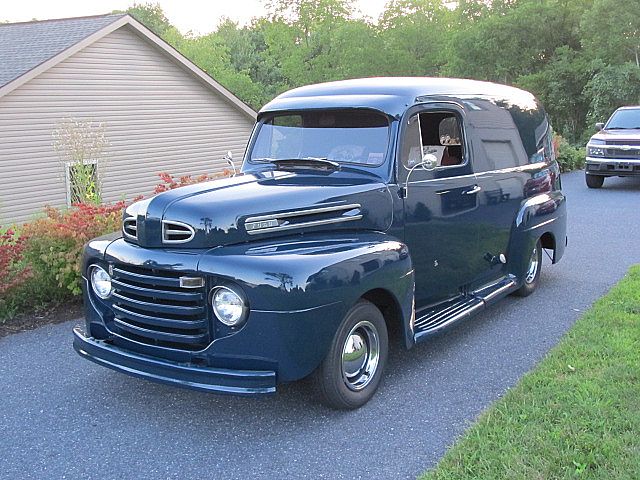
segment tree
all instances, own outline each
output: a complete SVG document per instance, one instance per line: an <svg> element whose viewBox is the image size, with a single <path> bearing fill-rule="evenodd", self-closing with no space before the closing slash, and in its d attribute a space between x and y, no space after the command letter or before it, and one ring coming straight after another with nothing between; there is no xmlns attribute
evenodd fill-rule
<svg viewBox="0 0 640 480"><path fill-rule="evenodd" d="M541 71L519 77L516 85L531 91L539 97L553 120L554 128L572 142L578 142L585 129L585 121L589 106L589 99L583 95L583 91L592 74L590 62L582 53L572 49L564 45L556 50L550 62Z"/></svg>
<svg viewBox="0 0 640 480"><path fill-rule="evenodd" d="M599 58L609 64L621 64L631 60L640 69L640 0L595 0L592 8L585 11L581 24L582 43L593 58Z"/></svg>
<svg viewBox="0 0 640 480"><path fill-rule="evenodd" d="M388 3L379 24L385 47L386 67L386 73L391 74L420 75L438 75L442 67L447 61L448 54L449 32L453 18L451 11L439 0L393 0Z"/></svg>
<svg viewBox="0 0 640 480"><path fill-rule="evenodd" d="M351 0L279 0L268 3L270 19L264 30L267 53L281 70L286 85L294 86L349 77L354 69L344 61L356 58L348 52L355 48L362 51L364 46L357 44L355 38L359 41L363 40L363 31L370 31L366 23L352 19L353 9ZM358 69L361 73L363 62L370 61L363 58L356 62ZM364 40L365 49L371 43Z"/></svg>
<svg viewBox="0 0 640 480"><path fill-rule="evenodd" d="M640 104L640 70L635 63L628 62L622 65L602 65L585 87L584 94L591 99L588 117L589 122L605 121L615 109L623 105Z"/></svg>
<svg viewBox="0 0 640 480"><path fill-rule="evenodd" d="M638 75L640 60L640 0L457 0L389 0L377 24L355 18L355 0L266 0L267 14L244 27L225 19L208 35L183 34L173 27L157 3L136 4L126 10L255 109L286 89L306 84L347 78L386 75L448 75L496 81L520 86L533 92L543 100L555 127L571 141L580 142L588 121L602 120L621 104L638 102Z"/></svg>
<svg viewBox="0 0 640 480"><path fill-rule="evenodd" d="M163 39L168 31L175 28L170 23L159 3L147 3L141 4L135 3L125 11L127 12L118 11L114 11L114 13L127 13L131 15L137 20Z"/></svg>
<svg viewBox="0 0 640 480"><path fill-rule="evenodd" d="M578 51L581 47L578 32L582 8L587 7L591 0L521 0L517 2L493 3L490 13L483 15L476 21L454 33L451 44L451 59L447 65L448 74L498 81L504 83L514 83L518 77L535 73L543 69L552 58L557 48L565 46Z"/></svg>

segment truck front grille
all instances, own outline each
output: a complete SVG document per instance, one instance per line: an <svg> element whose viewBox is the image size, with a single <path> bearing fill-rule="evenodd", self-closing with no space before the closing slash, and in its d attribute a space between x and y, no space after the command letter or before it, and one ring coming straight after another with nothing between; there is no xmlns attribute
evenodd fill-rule
<svg viewBox="0 0 640 480"><path fill-rule="evenodd" d="M640 159L640 147L632 149L623 149L612 147L607 147L605 151L605 157L613 158L628 159Z"/></svg>
<svg viewBox="0 0 640 480"><path fill-rule="evenodd" d="M118 334L126 338L151 345L195 351L205 347L211 342L209 323L206 304L206 290L204 285L196 288L180 287L183 273L131 266L115 265L113 269L113 308L115 316L114 323Z"/></svg>

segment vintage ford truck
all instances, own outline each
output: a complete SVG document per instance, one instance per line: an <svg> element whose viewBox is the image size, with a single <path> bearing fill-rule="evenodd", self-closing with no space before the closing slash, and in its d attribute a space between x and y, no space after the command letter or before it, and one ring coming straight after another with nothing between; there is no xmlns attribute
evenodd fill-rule
<svg viewBox="0 0 640 480"><path fill-rule="evenodd" d="M358 408L370 399L378 387L388 355L389 332L396 332L407 348L480 311L509 294L530 295L539 283L543 248L549 251L553 263L560 261L566 245L566 207L546 113L531 93L502 85L466 80L434 78L375 78L319 84L295 89L278 96L260 111L238 176L171 190L127 207L120 234L92 240L85 248L83 266L86 325L74 329L74 347L81 356L118 371L151 380L211 392L252 395L274 393L278 383L294 381L312 375L321 398L333 408Z"/></svg>

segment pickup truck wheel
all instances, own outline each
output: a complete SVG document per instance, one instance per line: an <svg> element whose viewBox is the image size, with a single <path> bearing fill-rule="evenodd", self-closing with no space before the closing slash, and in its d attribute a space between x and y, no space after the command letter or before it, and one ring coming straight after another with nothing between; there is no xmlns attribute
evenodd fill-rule
<svg viewBox="0 0 640 480"><path fill-rule="evenodd" d="M355 409L363 405L373 396L379 385L388 354L388 335L384 318L380 311L370 302L361 300L349 310L337 331L327 355L314 374L314 381L325 403L332 408L341 409Z"/></svg>
<svg viewBox="0 0 640 480"><path fill-rule="evenodd" d="M533 250L532 250L528 265L524 277L524 284L514 293L519 296L525 297L534 292L538 285L542 264L542 249L540 240L538 240Z"/></svg>
<svg viewBox="0 0 640 480"><path fill-rule="evenodd" d="M588 188L600 188L603 186L604 180L604 176L601 175L585 174L585 178Z"/></svg>

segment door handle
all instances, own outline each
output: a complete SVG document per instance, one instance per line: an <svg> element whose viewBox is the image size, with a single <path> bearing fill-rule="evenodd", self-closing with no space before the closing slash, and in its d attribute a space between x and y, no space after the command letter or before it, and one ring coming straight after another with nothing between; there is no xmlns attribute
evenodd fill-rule
<svg viewBox="0 0 640 480"><path fill-rule="evenodd" d="M472 189L469 190L464 192L465 195L471 195L476 194L482 190L482 189L479 185L475 185Z"/></svg>

